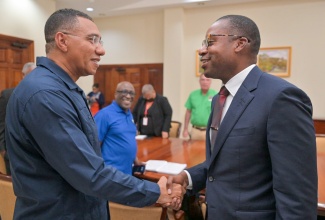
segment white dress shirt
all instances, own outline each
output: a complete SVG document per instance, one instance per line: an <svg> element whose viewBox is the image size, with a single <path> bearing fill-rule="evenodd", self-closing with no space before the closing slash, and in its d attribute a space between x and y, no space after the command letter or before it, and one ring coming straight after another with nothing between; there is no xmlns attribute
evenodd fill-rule
<svg viewBox="0 0 325 220"><path fill-rule="evenodd" d="M229 94L226 99L225 104L223 108L220 124L221 124L223 119L227 112L230 106L232 101L238 90L249 73L256 65L257 64L253 64L247 67L243 70L230 79L224 86L226 87L229 92ZM189 183L189 184L187 187L187 189L192 189L192 180L190 174L187 172L189 171L184 170L188 177ZM210 134L210 141L211 139L211 129L209 130Z"/></svg>

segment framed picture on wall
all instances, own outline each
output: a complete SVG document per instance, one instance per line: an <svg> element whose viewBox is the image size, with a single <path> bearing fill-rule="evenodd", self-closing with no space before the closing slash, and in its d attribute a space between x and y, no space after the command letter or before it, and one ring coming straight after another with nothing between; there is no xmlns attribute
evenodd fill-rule
<svg viewBox="0 0 325 220"><path fill-rule="evenodd" d="M202 67L201 69L202 62L200 61L200 57L197 49L196 52L196 71L195 73L198 78L204 71Z"/></svg>
<svg viewBox="0 0 325 220"><path fill-rule="evenodd" d="M260 50L258 54L257 63L257 64L261 70L270 74L275 75L281 77L289 77L291 73L290 74L291 68L291 47L271 47L269 48L260 48Z"/></svg>

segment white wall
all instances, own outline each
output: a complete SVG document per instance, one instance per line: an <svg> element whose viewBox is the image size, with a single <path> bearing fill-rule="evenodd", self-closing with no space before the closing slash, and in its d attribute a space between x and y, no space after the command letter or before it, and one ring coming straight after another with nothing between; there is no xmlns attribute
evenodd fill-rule
<svg viewBox="0 0 325 220"><path fill-rule="evenodd" d="M187 9L173 8L160 12L128 16L124 16L94 19L102 34L106 53L102 59L101 64L164 63L164 95L168 97L174 110L173 120L183 121L185 111L184 104L189 93L193 90L199 88L198 79L195 75L195 50L199 48L209 26L219 17L228 14L240 14L248 16L256 22L260 29L263 47L292 46L292 63L291 76L285 79L303 89L311 97L314 107L314 119L325 119L325 105L324 98L325 74L322 65L324 59L323 52L325 48L325 30L323 22L325 21L325 4L324 0L315 1L311 0L289 1L283 0L258 3L254 3L217 7L205 7L197 9ZM35 40L35 56L45 55L44 48L45 43L43 30L45 22L49 15L55 11L55 5L53 1L35 0L0 0L0 29L3 34ZM93 83L93 77L84 77L77 82L86 93L90 91ZM220 86L220 80L214 80L212 87L218 90Z"/></svg>
<svg viewBox="0 0 325 220"><path fill-rule="evenodd" d="M195 59L192 55L203 39L207 29L218 17L228 14L239 14L247 16L251 18L256 22L260 29L262 42L261 47L267 47L292 46L292 61L291 76L284 79L296 85L305 91L311 99L314 107L314 119L325 119L324 84L325 80L325 71L322 65L324 62L324 57L322 54L325 48L325 40L324 42L325 32L324 24L325 18L325 1L276 1L268 3L237 5L211 8L206 8L198 10L191 9L186 11L186 24L185 39L187 47L185 47L185 60L194 64L184 66L184 71L193 73ZM185 89L188 93L197 83L193 80L188 80L189 84Z"/></svg>
<svg viewBox="0 0 325 220"><path fill-rule="evenodd" d="M285 79L303 89L311 97L314 107L314 118L325 119L324 85L325 79L324 70L321 66L323 59L322 53L325 48L325 29L323 23L325 19L325 1L302 0L298 1L283 1L252 3L218 7L205 7L197 9L181 9L177 8L165 10L164 14L159 13L100 19L95 20L102 32L107 54L102 62L106 64L131 63L147 63L164 62L164 95L168 97L174 110L173 119L183 121L185 111L184 104L189 93L194 89L199 88L198 79L195 75L195 51L199 48L209 26L219 17L228 14L239 14L248 16L256 22L260 29L263 47L292 46L292 61L291 76ZM219 80L214 80L212 87L218 90L221 84ZM87 89L91 89L91 82Z"/></svg>
<svg viewBox="0 0 325 220"><path fill-rule="evenodd" d="M44 26L47 19L55 10L55 5L54 1L34 0L0 0L0 33L6 35L32 40L34 41L34 56L45 56L45 49Z"/></svg>

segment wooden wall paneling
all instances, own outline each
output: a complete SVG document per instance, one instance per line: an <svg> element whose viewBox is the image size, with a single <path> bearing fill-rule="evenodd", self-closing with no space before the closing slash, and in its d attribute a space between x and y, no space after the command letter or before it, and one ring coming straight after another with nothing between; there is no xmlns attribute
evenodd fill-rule
<svg viewBox="0 0 325 220"><path fill-rule="evenodd" d="M110 86L108 86L108 106L115 98L115 93L116 87L118 83L125 80L125 75L124 71L119 70L118 72L116 69L117 68L112 68L110 74Z"/></svg>
<svg viewBox="0 0 325 220"><path fill-rule="evenodd" d="M7 86L9 82L8 81L7 72L8 74L9 69L5 67L1 67L0 65L0 89L1 87L0 91L1 91L6 88L8 88Z"/></svg>
<svg viewBox="0 0 325 220"><path fill-rule="evenodd" d="M127 76L129 82L134 86L135 91L135 95L134 100L132 104L131 109L133 109L138 99L141 95L142 84L141 83L141 75L140 68L132 67L128 67L130 68L126 68Z"/></svg>
<svg viewBox="0 0 325 220"><path fill-rule="evenodd" d="M111 96L112 95L110 95L112 87L114 87L112 84L112 72L111 74L112 69L110 68L107 69L105 69L104 74L105 74L104 76L105 86L104 90L101 90L104 92L105 98L105 106L111 103L111 102L114 98L114 94L112 98ZM116 88L112 88L114 89Z"/></svg>
<svg viewBox="0 0 325 220"><path fill-rule="evenodd" d="M100 91L104 91L105 87L106 87L105 74L105 70L101 69L98 69L95 76L96 79L94 83L98 83L99 85L99 89Z"/></svg>
<svg viewBox="0 0 325 220"><path fill-rule="evenodd" d="M101 65L98 70L94 78L94 82L98 82L100 84L105 84L105 86L100 88L105 96L105 105L109 105L115 98L115 90L118 83L122 81L128 81L133 84L136 94L132 107L132 109L138 99L142 95L141 92L142 86L149 83L153 85L157 92L157 93L162 94L163 82L163 64L124 64L122 65Z"/></svg>
<svg viewBox="0 0 325 220"><path fill-rule="evenodd" d="M160 82L163 82L163 77L162 68L148 68L148 82L154 86L155 90L158 94L163 95L163 83Z"/></svg>
<svg viewBox="0 0 325 220"><path fill-rule="evenodd" d="M316 134L325 134L325 120L314 119L314 123L315 131Z"/></svg>
<svg viewBox="0 0 325 220"><path fill-rule="evenodd" d="M95 79L93 84L96 83L100 84L99 85L99 88L100 92L104 95L104 99L106 103L105 87L106 89L105 73L105 70L103 69L98 68L98 69L94 77ZM92 90L92 88L88 88L90 89L91 92ZM105 107L105 104L104 105Z"/></svg>
<svg viewBox="0 0 325 220"><path fill-rule="evenodd" d="M12 75L11 76L11 80L10 78L11 82L10 87L14 87L18 85L19 83L23 78L22 71L21 73L22 68L20 66L15 68L13 67L11 70Z"/></svg>
<svg viewBox="0 0 325 220"><path fill-rule="evenodd" d="M26 62L34 62L34 42L30 40L9 36L0 34L0 90L17 86L20 81L21 81L22 77L21 71L23 66Z"/></svg>

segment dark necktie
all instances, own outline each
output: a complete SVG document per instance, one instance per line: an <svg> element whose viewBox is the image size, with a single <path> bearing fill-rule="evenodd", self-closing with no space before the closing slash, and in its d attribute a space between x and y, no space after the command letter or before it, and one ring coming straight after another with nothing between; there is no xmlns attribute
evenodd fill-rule
<svg viewBox="0 0 325 220"><path fill-rule="evenodd" d="M222 115L222 111L227 97L229 95L229 91L227 90L225 86L222 86L220 90L216 101L215 104L212 117L211 130L211 152L213 151L215 142L217 135L218 130L219 128Z"/></svg>

